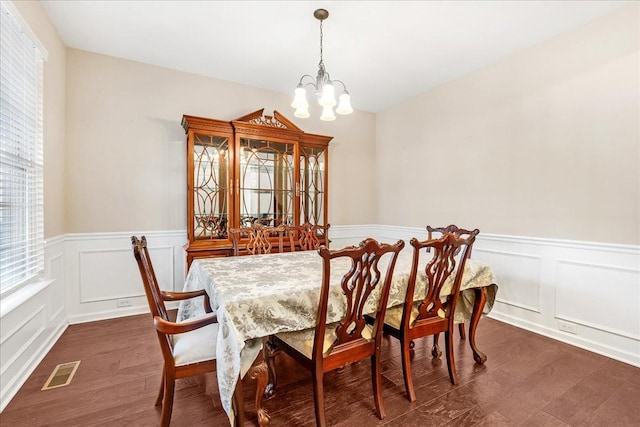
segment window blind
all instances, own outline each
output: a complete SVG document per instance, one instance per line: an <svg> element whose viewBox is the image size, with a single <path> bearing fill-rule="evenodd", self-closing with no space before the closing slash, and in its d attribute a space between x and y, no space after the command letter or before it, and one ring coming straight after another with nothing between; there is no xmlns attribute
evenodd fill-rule
<svg viewBox="0 0 640 427"><path fill-rule="evenodd" d="M39 42L35 39L11 3L3 1L1 5L0 38L0 293L33 279L42 273L44 268L43 183L43 110L42 106L43 70L43 53L39 48Z"/></svg>

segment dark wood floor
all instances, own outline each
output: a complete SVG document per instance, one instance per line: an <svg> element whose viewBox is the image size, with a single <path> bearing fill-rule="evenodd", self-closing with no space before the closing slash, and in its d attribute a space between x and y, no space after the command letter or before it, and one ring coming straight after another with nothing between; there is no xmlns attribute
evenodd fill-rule
<svg viewBox="0 0 640 427"><path fill-rule="evenodd" d="M413 365L417 400L413 405L405 397L397 342L389 337L383 348L383 395L388 417L382 421L375 417L370 381L370 365L368 360L325 376L325 397L328 421L331 426L497 426L501 425L544 426L640 426L640 369L489 319L482 319L478 331L477 343L489 358L485 366L475 365L466 341L455 345L459 386L449 384L445 361L431 359L426 341L417 341ZM159 347L148 315L144 315L70 326L51 351L0 416L0 424L10 426L153 426L159 423L159 412L153 405L159 383L162 364ZM279 380L278 396L264 403L271 414L273 426L310 426L315 425L310 375L285 356L278 356ZM229 425L218 398L215 374L178 381L172 421L173 426ZM77 373L69 386L47 391L39 391L56 364L81 360ZM249 423L256 425L252 402L254 383L249 380L244 387Z"/></svg>

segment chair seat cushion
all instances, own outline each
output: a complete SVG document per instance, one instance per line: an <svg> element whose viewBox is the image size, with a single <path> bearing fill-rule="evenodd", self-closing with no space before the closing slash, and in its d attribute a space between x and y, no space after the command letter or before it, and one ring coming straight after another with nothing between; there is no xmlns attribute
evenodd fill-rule
<svg viewBox="0 0 640 427"><path fill-rule="evenodd" d="M386 324L396 329L400 329L400 326L403 314L404 304L400 304L387 309L384 320ZM419 313L418 308L422 301L417 301L413 303L410 319L410 325L414 324L417 318ZM439 317L445 318L445 313L443 310L439 310L438 313Z"/></svg>
<svg viewBox="0 0 640 427"><path fill-rule="evenodd" d="M315 327L301 331L285 332L275 335L281 340L285 342L302 354L311 360L313 349L313 345L315 334ZM327 324L325 332L323 347L323 355L325 356L329 354L336 339L337 339L336 330L339 323ZM369 340L373 339L373 333L372 326L367 324L363 330L362 334L363 338Z"/></svg>
<svg viewBox="0 0 640 427"><path fill-rule="evenodd" d="M219 323L214 323L186 333L173 335L173 354L176 366L186 365L216 359L216 346ZM190 321L196 319L189 319Z"/></svg>

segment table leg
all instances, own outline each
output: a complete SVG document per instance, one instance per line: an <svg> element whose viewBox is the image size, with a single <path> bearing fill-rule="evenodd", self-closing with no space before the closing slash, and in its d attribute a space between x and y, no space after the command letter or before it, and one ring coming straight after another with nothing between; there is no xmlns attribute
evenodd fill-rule
<svg viewBox="0 0 640 427"><path fill-rule="evenodd" d="M248 372L250 378L257 380L255 402L259 426L264 427L268 426L270 421L270 416L262 406L262 400L268 381L268 368L267 364L264 360L258 364L252 367Z"/></svg>
<svg viewBox="0 0 640 427"><path fill-rule="evenodd" d="M487 287L481 287L479 288L474 288L475 298L474 306L469 327L469 341L473 354L474 360L479 364L483 364L487 359L486 355L478 350L475 341L475 333L487 299Z"/></svg>

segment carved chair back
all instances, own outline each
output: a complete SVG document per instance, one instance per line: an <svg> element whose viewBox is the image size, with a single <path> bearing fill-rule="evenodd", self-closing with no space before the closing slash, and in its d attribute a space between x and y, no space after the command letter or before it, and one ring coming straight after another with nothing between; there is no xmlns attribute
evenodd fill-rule
<svg viewBox="0 0 640 427"><path fill-rule="evenodd" d="M169 320L165 304L156 277L152 263L149 254L147 246L146 236L142 236L139 240L136 236L132 236L131 238L134 255L138 265L143 283L147 300L152 316L158 316L165 320Z"/></svg>
<svg viewBox="0 0 640 427"><path fill-rule="evenodd" d="M367 238L358 245L336 250L330 250L323 245L318 251L323 260L323 273L313 352L313 360L323 358L323 344L326 328L332 261L341 258L350 259L350 267L342 276L340 287L346 299L346 312L335 331L336 339L328 358L338 352L345 351L353 354L352 360L355 361L372 354L374 348L368 345L371 341L363 336L363 331L366 326L365 307L369 298L375 293L378 297L375 322L372 333L376 343L380 344L384 316L387 305L394 267L399 253L404 246L402 239L394 244L379 243L375 239ZM358 340L363 348L358 350ZM346 360L345 356L341 356L342 361Z"/></svg>
<svg viewBox="0 0 640 427"><path fill-rule="evenodd" d="M290 241L290 250L294 251L298 248L303 251L312 250L317 250L322 245L328 248L329 246L328 231L330 227L330 224L324 225L311 224L310 222L306 222L296 227L288 227L287 231Z"/></svg>
<svg viewBox="0 0 640 427"><path fill-rule="evenodd" d="M272 253L272 239L277 236L278 240L278 252L283 252L283 240L285 231L285 227L281 225L276 227L267 226L263 225L258 222L254 222L250 226L232 229L228 230L232 238L233 252L234 256L238 256L240 252L241 241L246 238L246 251L251 255Z"/></svg>
<svg viewBox="0 0 640 427"><path fill-rule="evenodd" d="M440 233L442 236L446 233L451 233L459 237L473 236L475 240L475 237L479 234L480 230L476 228L472 230L463 229L453 224L451 224L445 227L432 227L428 224L426 227L428 233L427 240L433 240L433 232ZM468 256L471 257L472 245L468 251Z"/></svg>
<svg viewBox="0 0 640 427"><path fill-rule="evenodd" d="M412 267L409 279L404 307L402 322L402 329L417 327L423 320L430 325L428 335L449 329L443 323L453 326L454 312L459 293L465 266L468 254L475 239L475 235L471 234L467 237L462 237L452 233L445 233L441 238L422 241L413 238L410 242L414 249ZM425 255L427 261L421 271L426 279L424 294L416 298L415 292L420 262L420 253L422 249L426 249L425 253L432 253L432 257ZM451 290L447 297L442 298L441 293L443 286L452 279ZM420 300L417 317L411 322L412 311L416 300Z"/></svg>

